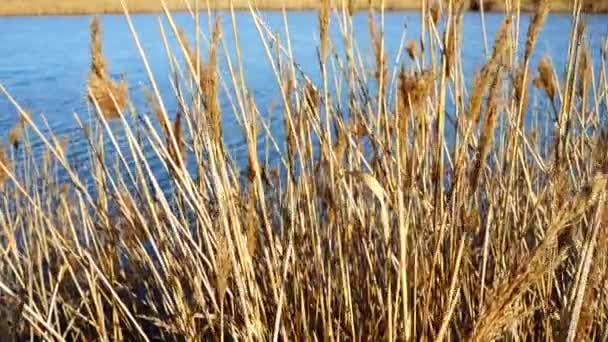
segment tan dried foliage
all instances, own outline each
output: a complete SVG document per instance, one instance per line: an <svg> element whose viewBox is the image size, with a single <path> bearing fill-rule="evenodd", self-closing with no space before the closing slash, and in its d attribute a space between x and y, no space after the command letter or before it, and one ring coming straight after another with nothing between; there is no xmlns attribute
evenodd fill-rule
<svg viewBox="0 0 608 342"><path fill-rule="evenodd" d="M88 98L91 103L99 109L101 115L107 119L118 118L121 112L127 105L129 100L128 95L128 83L124 80L117 82L111 79L107 70L107 63L102 53L102 40L101 25L98 16L94 16L90 24L91 38L91 64L88 82Z"/></svg>
<svg viewBox="0 0 608 342"><path fill-rule="evenodd" d="M528 30L527 34L525 50L524 59L525 64L530 58L535 47L537 42L538 36L546 20L548 14L550 10L550 0L539 0L537 7L535 11Z"/></svg>
<svg viewBox="0 0 608 342"><path fill-rule="evenodd" d="M440 0L436 0L431 3L430 9L429 7L430 17L434 25L436 26L440 20L442 15L442 5Z"/></svg>
<svg viewBox="0 0 608 342"><path fill-rule="evenodd" d="M398 91L400 111L404 114L418 113L422 112L426 101L430 95L435 77L434 73L430 70L428 70L421 72L416 72L408 74L402 66L399 77L399 87Z"/></svg>
<svg viewBox="0 0 608 342"><path fill-rule="evenodd" d="M9 176L9 172L11 172L12 168L12 163L8 157L5 151L5 147L0 141L0 189L4 186Z"/></svg>
<svg viewBox="0 0 608 342"><path fill-rule="evenodd" d="M25 122L23 117L21 116L20 116L17 123L14 127L9 130L9 134L8 138L9 140L9 144L15 148L15 149L18 148L23 138L24 130L24 126Z"/></svg>
<svg viewBox="0 0 608 342"><path fill-rule="evenodd" d="M473 175L472 188L477 189L484 164L492 148L499 112L498 107L500 99L500 93L502 84L502 80L500 72L498 72L493 81L491 88L484 120L484 124L480 136L478 146L478 155Z"/></svg>
<svg viewBox="0 0 608 342"><path fill-rule="evenodd" d="M258 243L258 218L255 199L255 193L251 192L248 197L246 209L247 211L246 215L247 219L246 222L246 236L247 250L250 257L254 257L255 255Z"/></svg>
<svg viewBox="0 0 608 342"><path fill-rule="evenodd" d="M551 100L554 100L556 95L556 85L554 77L553 67L551 61L548 57L543 57L540 62L538 66L538 76L534 79L533 83L535 87L544 91Z"/></svg>
<svg viewBox="0 0 608 342"><path fill-rule="evenodd" d="M577 90L578 94L585 102L587 98L591 87L592 76L593 70L592 71L593 66L592 62L589 48L587 44L583 44L583 46L580 53L580 57L578 73L579 73L578 78L579 82Z"/></svg>
<svg viewBox="0 0 608 342"><path fill-rule="evenodd" d="M475 127L479 124L483 99L490 81L497 71L500 66L499 63L507 48L507 41L510 35L510 31L512 22L511 17L506 17L496 35L494 48L491 57L475 79L474 86L470 96L467 111L467 116L469 123Z"/></svg>
<svg viewBox="0 0 608 342"><path fill-rule="evenodd" d="M414 40L410 40L407 42L406 49L406 50L410 59L415 60L417 59L419 51L418 47L418 43Z"/></svg>
<svg viewBox="0 0 608 342"><path fill-rule="evenodd" d="M220 16L215 17L208 49L208 60L206 64L200 59L200 54L192 48L183 29L178 29L177 33L179 43L182 47L188 62L188 68L193 78L198 81L199 89L199 94L206 111L208 125L211 138L216 142L222 139L223 133L221 123L221 114L219 98L218 48L222 35L222 28Z"/></svg>
<svg viewBox="0 0 608 342"><path fill-rule="evenodd" d="M384 49L384 45L382 33L378 29L376 25L375 18L372 11L368 16L368 28L370 35L373 50L375 59L375 68L374 77L379 85L384 92L387 80L388 70L387 72L386 57L386 53Z"/></svg>
<svg viewBox="0 0 608 342"><path fill-rule="evenodd" d="M325 63L327 57L329 45L329 32L331 9L331 5L330 0L320 0L319 15L318 13L319 28L320 50L322 63Z"/></svg>
<svg viewBox="0 0 608 342"><path fill-rule="evenodd" d="M222 234L218 240L218 248L216 254L216 282L215 284L219 302L223 303L228 286L228 282L230 274L232 267L230 259L230 255L228 243L227 238Z"/></svg>

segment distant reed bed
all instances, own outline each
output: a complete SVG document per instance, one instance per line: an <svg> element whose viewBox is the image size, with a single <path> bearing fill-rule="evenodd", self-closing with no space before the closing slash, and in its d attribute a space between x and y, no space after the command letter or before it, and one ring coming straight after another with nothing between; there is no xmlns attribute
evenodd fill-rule
<svg viewBox="0 0 608 342"><path fill-rule="evenodd" d="M353 2L336 7L323 0L318 11L318 39L316 64L322 77L317 83L301 71L293 58L288 21L280 34L269 29L255 8L250 9L281 105L277 111L284 135L271 131L267 113L246 85L239 40L234 11L223 21L210 10L208 35L189 35L176 25L167 6L159 23L161 41L178 40L177 50L166 44L174 92L161 95L127 11L125 15L148 77L145 89L131 90L123 80L112 78L102 45L103 30L97 17L91 20L91 63L86 94L91 112L74 115L84 134L88 157L76 165L66 157L71 142L60 136L48 136L0 82L0 91L20 113L13 129L1 134L0 169L0 340L68 341L335 340L397 341L604 340L608 337L608 215L607 206L608 162L606 43L598 61L590 51L581 2L574 2L570 34L565 67L555 68L550 55L534 58L538 37L551 10L551 1L539 0L527 29L519 31L519 7L507 7L500 29L488 41L486 59L474 77L464 74L462 57L464 1L428 2L421 11L421 36L403 38L396 56L385 55L383 13L368 8L371 55L366 57L354 43ZM238 121L247 147L247 163L237 165L225 143L221 117ZM143 149L151 148L170 181L169 190L160 186L160 175L152 170ZM149 108L135 108L129 100L133 91L146 93ZM47 152L40 160L32 155L32 139L41 139ZM269 164L260 145L279 156L277 163ZM339 30L344 50L337 51L331 30ZM175 96L179 108L168 109L164 103ZM236 42L228 45L223 34L231 30ZM191 18L198 24L202 17L193 9Z"/></svg>
<svg viewBox="0 0 608 342"><path fill-rule="evenodd" d="M123 13L120 0L3 0L0 4L0 15L66 15ZM256 8L263 10L302 10L319 9L321 1L316 0L198 0L201 7L210 7L216 9L229 9L231 3L236 10L247 10L250 2ZM432 1L428 0L352 0L348 2L358 10L364 10L368 8L370 3L378 9L382 4L386 10L417 10ZM523 0L510 2L503 0L464 0L466 9L478 11L503 11L509 6L515 6L518 2L522 10L533 11L538 0ZM159 0L128 0L127 3L131 12L143 13L162 12L162 7ZM583 11L591 13L608 13L608 0L582 0ZM173 0L165 0L166 5L170 10L192 11L196 1ZM566 12L572 10L575 0L550 0L554 11ZM339 6L343 0L332 0L331 3L335 6ZM447 4L449 0L440 0Z"/></svg>

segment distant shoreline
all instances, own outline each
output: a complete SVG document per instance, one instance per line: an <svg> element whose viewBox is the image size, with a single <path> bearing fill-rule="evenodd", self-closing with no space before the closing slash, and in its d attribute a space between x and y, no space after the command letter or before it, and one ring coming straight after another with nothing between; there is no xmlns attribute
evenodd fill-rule
<svg viewBox="0 0 608 342"><path fill-rule="evenodd" d="M70 16L99 14L116 15L124 14L119 0L30 0L26 3L21 0L1 0L0 5L0 17L37 16ZM289 11L315 10L320 0L257 0L256 9L272 11L280 11L284 8ZM162 13L162 8L159 0L128 0L129 12L135 14ZM385 0L385 11L413 11L420 10L422 0ZM608 9L608 0L600 0L592 3L585 8L586 13L606 13ZM206 4L210 3L213 10L226 10L230 7L223 1L219 6L217 0L198 0L201 11L207 10ZM569 1L557 0L552 3L552 12L559 13L569 13L572 9ZM182 0L165 0L169 9L173 11L189 11ZM489 0L485 0L486 12L495 12L504 11L504 2L493 2ZM234 10L248 10L247 0L234 0ZM531 0L522 0L521 10L527 12L532 11L535 7L531 4ZM367 0L355 0L358 10L367 10ZM477 0L466 0L470 11L474 11L479 7L475 5ZM189 1L194 4L194 0Z"/></svg>

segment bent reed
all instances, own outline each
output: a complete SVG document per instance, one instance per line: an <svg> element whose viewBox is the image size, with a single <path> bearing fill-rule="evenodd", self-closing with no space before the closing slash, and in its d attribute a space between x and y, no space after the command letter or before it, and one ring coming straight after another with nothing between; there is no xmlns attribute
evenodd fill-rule
<svg viewBox="0 0 608 342"><path fill-rule="evenodd" d="M293 57L287 19L281 36L269 29L255 8L249 8L277 87L284 135L270 130L269 108L263 108L246 85L234 11L222 20L210 11L208 38L198 32L190 42L166 7L159 29L164 43L173 38L180 48L166 47L174 81L174 94L160 94L128 12L125 16L149 78L145 91L151 113L138 111L129 101L127 84L111 80L102 50L100 20L91 20L91 78L85 93L91 105L90 118L74 116L82 129L89 157L76 163L69 156L67 139L47 135L1 83L0 90L15 107L20 117L0 150L0 339L165 341L236 340L503 340L599 340L608 338L607 289L608 213L605 209L608 165L606 46L599 62L589 51L580 1L575 3L566 67L555 68L549 56L532 57L549 10L549 0L541 0L526 32L519 32L519 8L508 8L484 64L472 81L465 78L461 53L464 0L451 0L446 7L430 1L422 10L421 37L403 37L397 56L385 55L382 13L368 8L372 55L364 57L354 43L353 4L331 8L326 4L319 12L318 62L321 79L318 83L302 72ZM221 130L221 117L239 122L248 153L245 165L236 163ZM33 138L41 141L48 153L37 160L32 153ZM165 107L167 96L175 96L179 105L175 112ZM330 29L336 29L345 49L339 50ZM234 46L223 38L227 29L236 37ZM161 160L161 171L151 167L152 159ZM199 24L199 11L190 12ZM278 157L269 163L268 153Z"/></svg>

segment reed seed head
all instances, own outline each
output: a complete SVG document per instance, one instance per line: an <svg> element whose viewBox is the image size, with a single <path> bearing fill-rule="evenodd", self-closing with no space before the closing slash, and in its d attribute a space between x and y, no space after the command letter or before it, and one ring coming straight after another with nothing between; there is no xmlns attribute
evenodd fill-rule
<svg viewBox="0 0 608 342"><path fill-rule="evenodd" d="M554 77L553 67L551 62L548 57L543 57L540 62L538 66L538 71L539 75L533 82L536 88L544 90L548 97L552 100L555 98L556 92L556 85Z"/></svg>
<svg viewBox="0 0 608 342"><path fill-rule="evenodd" d="M436 26L440 20L442 15L442 5L440 0L436 0L431 3L431 4L429 9L430 17L434 25Z"/></svg>
<svg viewBox="0 0 608 342"><path fill-rule="evenodd" d="M111 79L107 71L107 64L102 52L102 46L101 27L98 16L94 16L90 24L91 38L91 64L88 83L88 98L91 103L99 108L101 115L108 119L117 118L128 103L128 86L125 80L116 82Z"/></svg>
<svg viewBox="0 0 608 342"><path fill-rule="evenodd" d="M480 120L480 116L482 107L483 98L485 94L488 84L491 78L491 71L487 64L478 74L475 78L475 83L470 95L467 110L467 118L471 127L477 126Z"/></svg>
<svg viewBox="0 0 608 342"><path fill-rule="evenodd" d="M18 148L23 137L24 129L24 120L22 116L20 116L18 121L16 125L9 132L9 144L14 147L13 148L17 149Z"/></svg>
<svg viewBox="0 0 608 342"><path fill-rule="evenodd" d="M169 152L171 157L176 165L181 168L184 164L185 152L185 144L182 135L181 121L183 116L181 111L177 111L175 119L173 123L173 137L178 148L175 148L173 143L167 142L169 146Z"/></svg>
<svg viewBox="0 0 608 342"><path fill-rule="evenodd" d="M102 53L102 37L101 26L100 21L98 16L93 16L90 26L91 44L91 72L99 77L104 77L107 73L107 64L105 59Z"/></svg>
<svg viewBox="0 0 608 342"><path fill-rule="evenodd" d="M177 32L177 39L179 44L184 50L185 57L189 59L191 63L192 70L190 70L193 76L196 75L196 70L201 68L202 64L197 57L196 51L193 50L183 29L178 27Z"/></svg>
<svg viewBox="0 0 608 342"><path fill-rule="evenodd" d="M499 67L499 63L506 51L512 22L511 18L507 17L503 21L502 25L496 35L494 49L490 59L475 78L475 83L469 99L467 116L471 124L475 126L479 124L482 106L483 98L485 96L486 90L492 78L496 73Z"/></svg>
<svg viewBox="0 0 608 342"><path fill-rule="evenodd" d="M119 118L121 111L128 105L128 84L123 80L119 82L115 82L107 78L100 78L93 74L90 76L88 85L89 91L89 101L94 105L98 106L101 114L107 119Z"/></svg>
<svg viewBox="0 0 608 342"><path fill-rule="evenodd" d="M383 40L382 33L377 29L375 19L373 12L370 12L368 19L368 28L370 35L375 58L375 74L374 76L381 89L385 89L384 86L387 80L387 74L386 61L385 63L386 56L383 45Z"/></svg>
<svg viewBox="0 0 608 342"><path fill-rule="evenodd" d="M429 70L420 73L416 72L408 76L402 67L400 74L399 87L399 97L401 102L402 108L405 108L408 113L418 112L422 112L425 102L430 95L433 86L433 82L435 78L433 72Z"/></svg>
<svg viewBox="0 0 608 342"><path fill-rule="evenodd" d="M572 199L571 204L572 209L568 215L571 219L581 215L598 201L600 195L607 190L608 180L608 176L603 174L598 174L582 188L580 192Z"/></svg>
<svg viewBox="0 0 608 342"><path fill-rule="evenodd" d="M508 50L509 40L511 32L512 24L512 18L508 15L503 21L501 25L499 30L496 35L494 47L491 59L494 63L499 63L504 55Z"/></svg>
<svg viewBox="0 0 608 342"><path fill-rule="evenodd" d="M530 76L526 77L526 81L524 85L524 67L518 67L514 72L512 85L513 87L513 95L515 99L518 108L523 108L523 113L525 114L527 110L528 104L528 100L529 93L528 88ZM522 125L524 121L523 118L523 114L521 120L519 124Z"/></svg>
<svg viewBox="0 0 608 342"><path fill-rule="evenodd" d="M345 152L348 145L348 135L347 137L348 132L344 129L340 129L338 132L336 143L334 145L334 155L335 155L338 162L340 164L342 160Z"/></svg>
<svg viewBox="0 0 608 342"><path fill-rule="evenodd" d="M312 82L308 81L304 87L304 97L309 108L313 113L317 113L320 104L319 93Z"/></svg>
<svg viewBox="0 0 608 342"><path fill-rule="evenodd" d="M320 8L318 16L319 18L319 32L320 42L321 62L324 63L326 62L329 44L329 35L330 17L331 7L330 0L320 0Z"/></svg>
<svg viewBox="0 0 608 342"><path fill-rule="evenodd" d="M217 141L221 141L223 134L221 122L221 115L219 97L219 82L217 49L222 35L221 19L217 15L212 35L212 41L208 53L208 61L206 85L203 87L202 92L205 105L208 113L212 137Z"/></svg>
<svg viewBox="0 0 608 342"><path fill-rule="evenodd" d="M418 46L416 41L414 40L409 40L406 46L406 50L410 59L415 60L417 59L418 55Z"/></svg>
<svg viewBox="0 0 608 342"><path fill-rule="evenodd" d="M472 188L477 189L482 170L485 162L492 148L498 116L498 106L502 82L501 74L498 72L492 83L488 100L487 109L484 119L484 124L481 133L478 145L478 156L473 175Z"/></svg>
<svg viewBox="0 0 608 342"><path fill-rule="evenodd" d="M201 61L200 57L190 44L185 33L182 29L178 29L177 34L178 41L182 48L186 58L190 61L188 67L192 78L198 80L199 90L199 95L206 110L207 120L209 127L209 134L216 143L222 139L223 133L221 123L221 112L219 98L219 83L218 60L218 47L223 33L222 29L221 18L216 15L208 49L208 60L206 64Z"/></svg>
<svg viewBox="0 0 608 342"><path fill-rule="evenodd" d="M183 166L185 155L185 144L182 135L181 123L183 114L182 111L177 111L176 116L170 128L166 125L165 116L158 102L147 88L144 88L144 92L147 98L148 104L152 109L160 126L162 133L165 138L165 143L170 157L179 169ZM171 134L173 137L177 146L177 150L174 146Z"/></svg>
<svg viewBox="0 0 608 342"><path fill-rule="evenodd" d="M534 49L540 32L546 20L548 14L550 10L549 0L539 0L538 4L533 17L530 24L527 34L525 50L524 61L525 63L529 60Z"/></svg>
<svg viewBox="0 0 608 342"><path fill-rule="evenodd" d="M4 145L0 142L0 188L1 190L4 186L9 176L9 172L10 172L12 168L12 164L8 157L7 156Z"/></svg>
<svg viewBox="0 0 608 342"><path fill-rule="evenodd" d="M592 71L593 64L590 53L588 45L585 43L581 50L580 57L578 73L579 73L578 78L579 82L577 91L583 102L586 102L587 97L590 90L593 70Z"/></svg>
<svg viewBox="0 0 608 342"><path fill-rule="evenodd" d="M453 9L454 13L448 19L453 22L449 30L444 31L444 57L446 61L445 66L445 72L448 77L452 77L452 70L455 65L458 56L461 39L463 10L459 7ZM462 6L457 3L453 6Z"/></svg>

